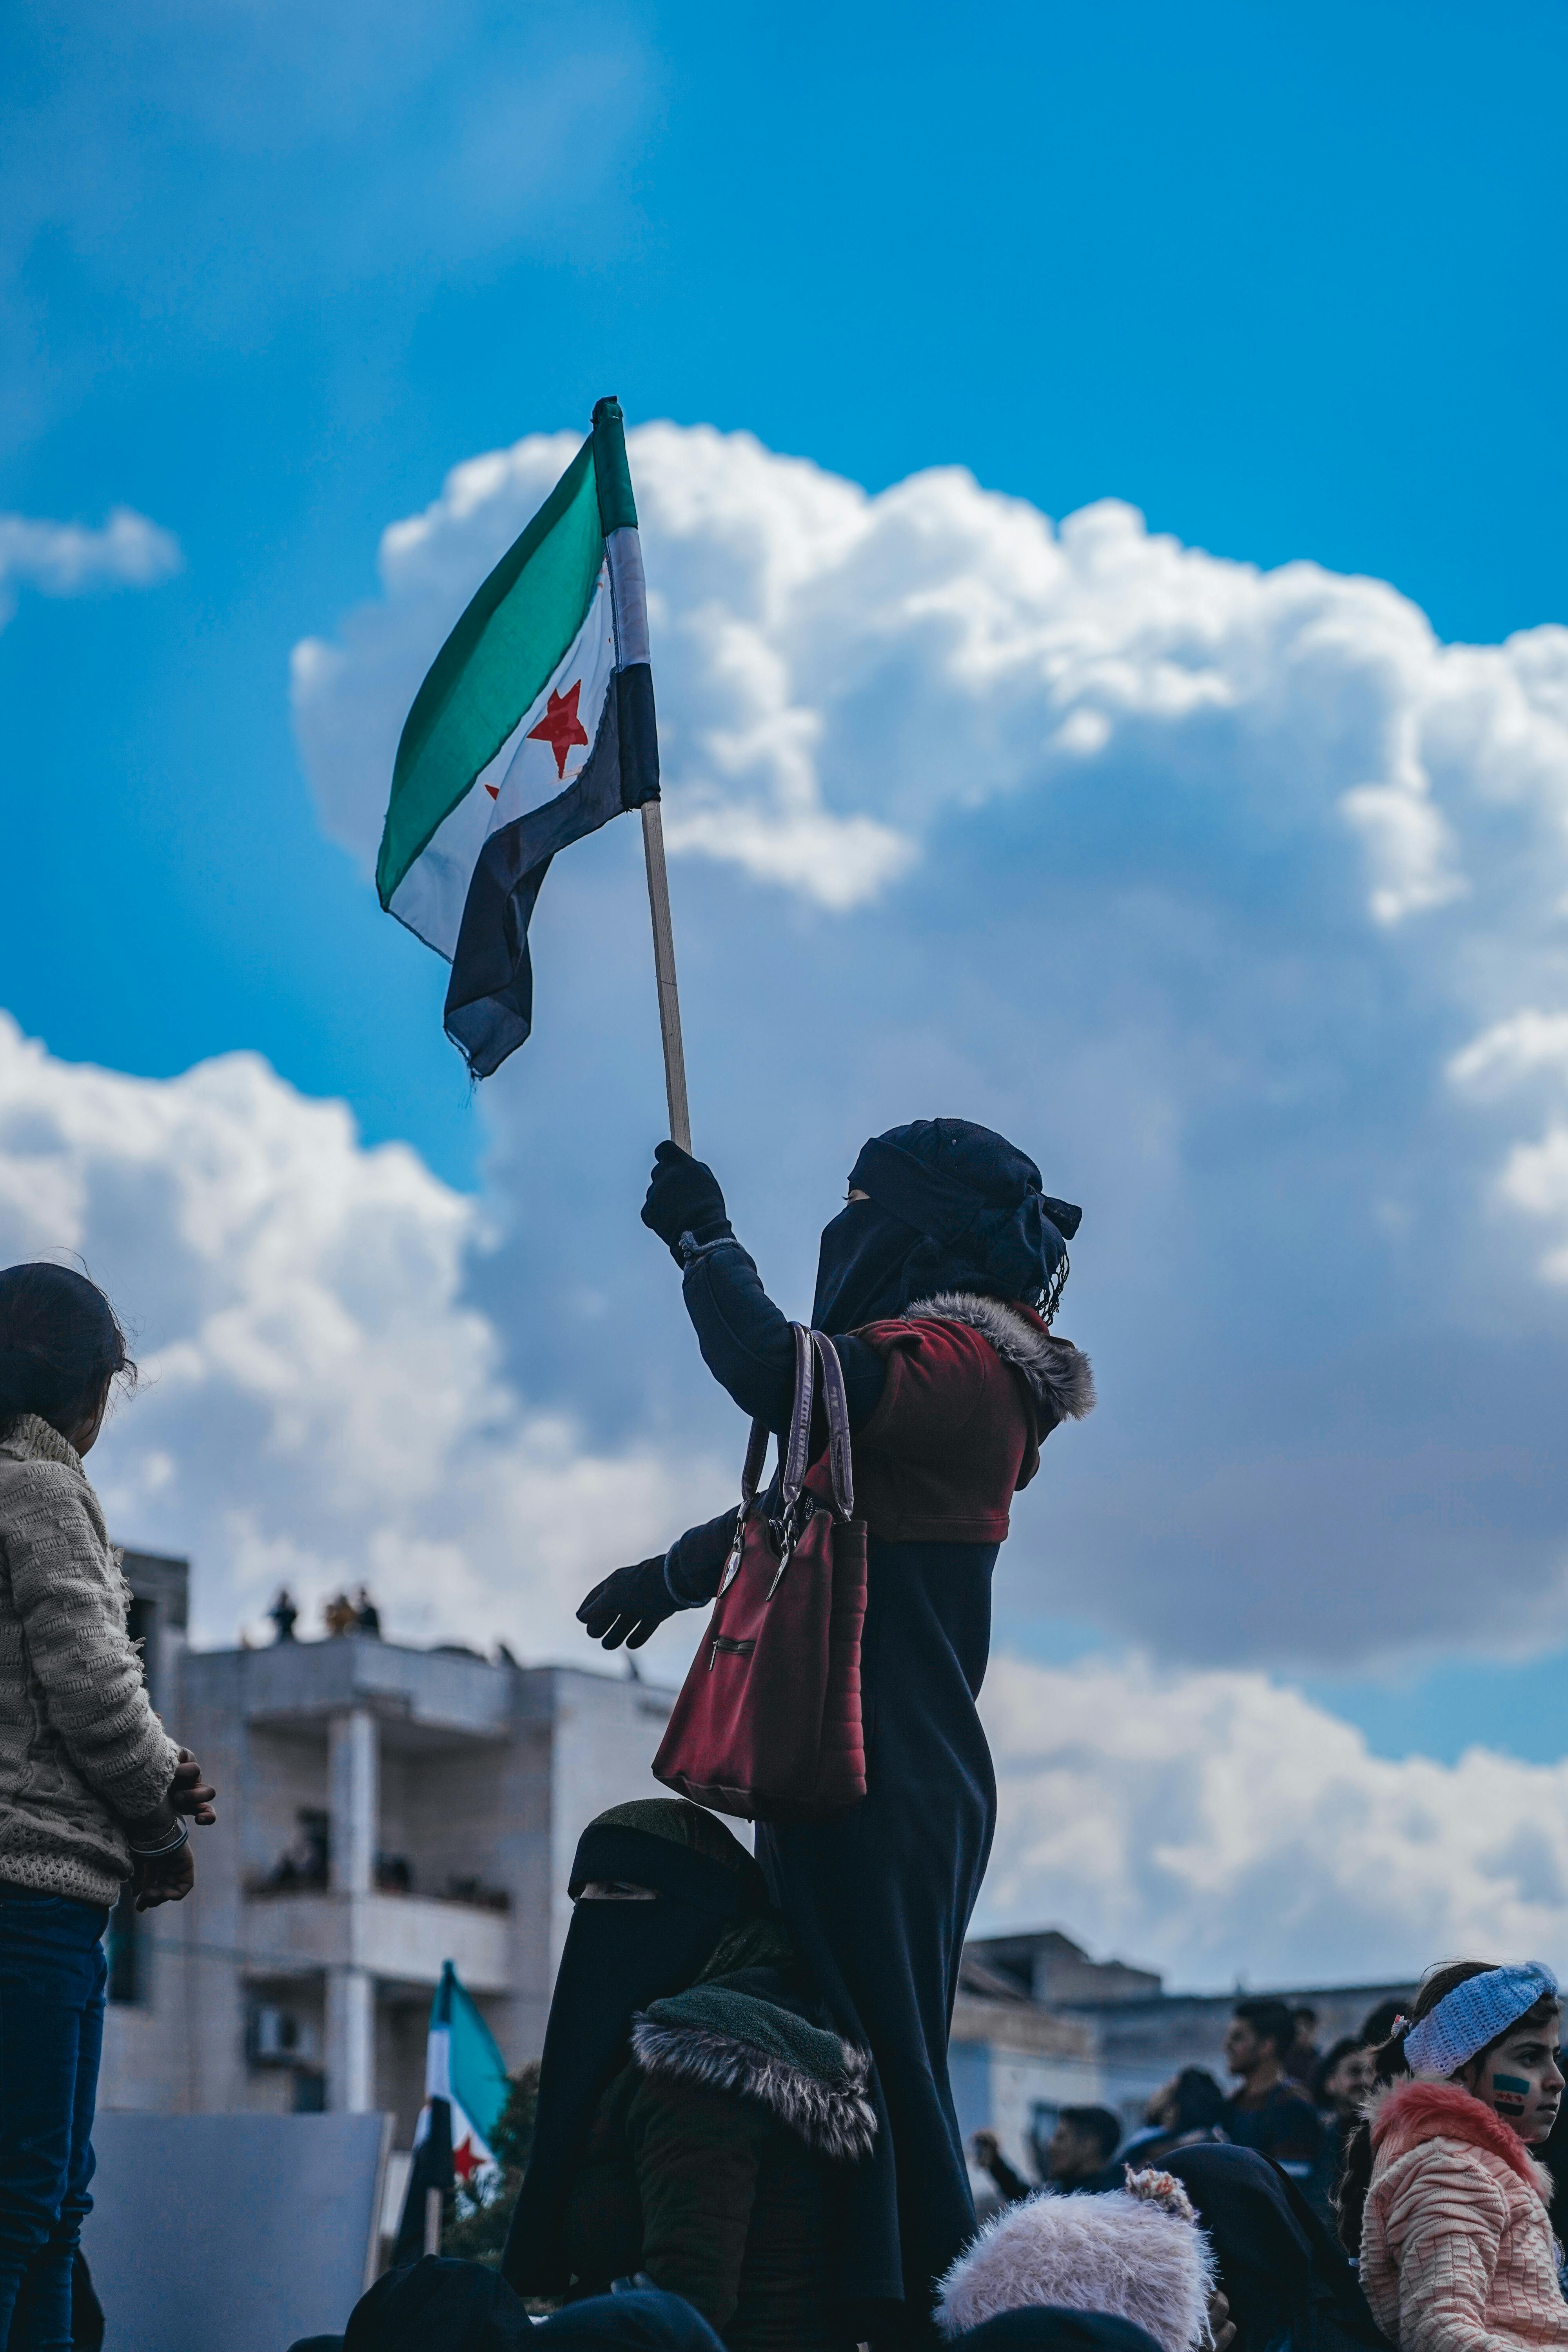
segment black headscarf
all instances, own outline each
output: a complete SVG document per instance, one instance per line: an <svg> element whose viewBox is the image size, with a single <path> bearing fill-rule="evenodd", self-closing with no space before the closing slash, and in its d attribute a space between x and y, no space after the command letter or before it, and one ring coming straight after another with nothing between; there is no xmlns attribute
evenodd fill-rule
<svg viewBox="0 0 1568 2352"><path fill-rule="evenodd" d="M850 1174L849 1186L869 1197L848 1204L824 1230L812 1322L835 1335L901 1313L913 1300L957 1288L1034 1305L1048 1295L1082 1215L1079 1208L1043 1194L1041 1174L1033 1161L995 1132L962 1119L913 1121L867 1141Z"/></svg>
<svg viewBox="0 0 1568 2352"><path fill-rule="evenodd" d="M547 2022L532 2147L502 2260L504 2277L522 2294L550 2295L570 2284L564 2252L565 2218L571 2180L602 2091L628 2058L632 2017L652 2001L684 1989L697 1978L731 1923L767 1907L766 1885L753 1859L714 1816L679 1799L638 1801L612 1808L589 1825L579 1841L569 1883L573 1895L588 1881L616 1881L656 1889L658 1900L579 1903L566 1938Z"/></svg>
<svg viewBox="0 0 1568 2352"><path fill-rule="evenodd" d="M316 2345L340 2352L523 2352L548 2343L568 2343L586 2352L723 2352L718 2339L695 2310L679 2296L654 2291L635 2291L584 2301L536 2326L517 2294L494 2270L478 2263L427 2256L415 2264L383 2274L356 2306L343 2337L309 2339L292 2352L312 2352Z"/></svg>
<svg viewBox="0 0 1568 2352"><path fill-rule="evenodd" d="M1202 2144L1172 2152L1163 2166L1184 2183L1215 2249L1221 2285L1237 2331L1234 2352L1265 2352L1286 2334L1323 2352L1348 2352L1350 2347L1385 2346L1346 2257L1290 2180L1254 2150L1226 2145Z"/></svg>

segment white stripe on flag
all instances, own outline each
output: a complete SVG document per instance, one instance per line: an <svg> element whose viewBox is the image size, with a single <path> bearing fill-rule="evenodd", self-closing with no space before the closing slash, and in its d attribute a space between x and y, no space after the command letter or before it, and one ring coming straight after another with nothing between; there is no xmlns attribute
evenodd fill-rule
<svg viewBox="0 0 1568 2352"><path fill-rule="evenodd" d="M606 560L581 628L544 688L494 758L411 866L391 899L390 911L449 961L454 953L474 869L485 841L495 829L566 790L589 755L616 660L609 566ZM563 771L550 740L532 738L531 731L547 719L552 699L571 701L574 686L576 728L586 742L562 742Z"/></svg>
<svg viewBox="0 0 1568 2352"><path fill-rule="evenodd" d="M432 2026L427 2040L425 2092L426 2101L438 2097L450 2099L450 2030L445 2026Z"/></svg>

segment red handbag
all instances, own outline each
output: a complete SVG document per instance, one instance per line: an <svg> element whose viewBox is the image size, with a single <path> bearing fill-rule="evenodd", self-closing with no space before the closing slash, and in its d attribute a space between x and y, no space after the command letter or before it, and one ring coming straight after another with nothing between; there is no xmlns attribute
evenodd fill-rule
<svg viewBox="0 0 1568 2352"><path fill-rule="evenodd" d="M795 1324L795 1390L787 1439L781 1439L782 1483L780 1515L771 1519L756 1507L769 1433L763 1421L753 1422L742 1475L742 1502L708 1631L674 1706L652 1770L658 1780L710 1810L761 1821L807 1821L840 1811L864 1798L867 1787L860 1691L860 1646L867 1588L867 1522L853 1517L853 1475L846 1391L837 1353L827 1336ZM808 1474L807 1462L814 1402L814 1360L819 1366L828 1433L827 1453Z"/></svg>

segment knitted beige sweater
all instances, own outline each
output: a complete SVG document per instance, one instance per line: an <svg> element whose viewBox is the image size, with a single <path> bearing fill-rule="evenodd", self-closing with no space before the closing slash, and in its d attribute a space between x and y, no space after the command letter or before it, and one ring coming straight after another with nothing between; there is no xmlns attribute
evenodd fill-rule
<svg viewBox="0 0 1568 2352"><path fill-rule="evenodd" d="M1414 2078L1393 2085L1369 2105L1374 2158L1362 2225L1361 2281L1374 2316L1399 2352L1520 2352L1520 2347L1568 2352L1568 2308L1558 2282L1556 2250L1547 2208L1552 2179L1502 2119L1458 2084Z"/></svg>
<svg viewBox="0 0 1568 2352"><path fill-rule="evenodd" d="M147 1699L139 1655L127 1633L128 1593L98 1500L75 1450L45 1422L28 1413L0 1430L0 1880L96 1905L112 1906L132 1869L126 1838L116 1816L134 1819L153 1811L170 1787L178 1756Z"/></svg>

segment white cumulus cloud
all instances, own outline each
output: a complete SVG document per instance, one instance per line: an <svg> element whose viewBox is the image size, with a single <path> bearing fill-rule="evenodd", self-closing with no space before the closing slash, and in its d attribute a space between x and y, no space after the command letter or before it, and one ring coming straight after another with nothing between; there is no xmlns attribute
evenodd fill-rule
<svg viewBox="0 0 1568 2352"><path fill-rule="evenodd" d="M805 1305L816 1242L862 1137L898 1119L945 1111L984 1119L1028 1146L1054 1192L1086 1204L1065 1320L1101 1368L1101 1412L1054 1443L1007 1553L1006 1603L1026 1616L1068 1613L1172 1658L1339 1664L1478 1643L1512 1655L1568 1636L1568 1485L1550 1402L1568 1371L1568 1076L1556 1047L1568 1014L1568 628L1541 626L1493 646L1448 646L1392 586L1296 562L1268 572L1178 544L1111 499L1057 521L948 467L873 494L743 435L653 424L630 436L645 541L695 1130L777 1296ZM536 1038L481 1095L502 1244L491 1264L509 1351L617 1442L650 1428L727 1427L634 1214L661 1102L635 828L612 828L554 866L534 921ZM384 532L379 595L296 650L296 728L324 823L369 870L401 723L424 670L479 578L526 522L577 443L540 435L455 467L432 504ZM579 1309L589 1294L617 1304L594 1326Z"/></svg>
<svg viewBox="0 0 1568 2352"><path fill-rule="evenodd" d="M870 899L907 870L938 815L1024 791L1048 797L1083 761L1158 751L1171 794L1190 799L1219 787L1285 838L1341 823L1361 844L1368 912L1394 925L1467 893L1466 835L1497 804L1531 808L1560 845L1568 813L1568 630L1536 629L1498 648L1442 646L1419 611L1385 584L1297 562L1268 573L1149 534L1135 509L1107 499L1057 525L952 467L916 475L875 497L803 461L777 458L749 436L651 424L629 436L647 557L673 845L720 857L839 909ZM433 505L384 534L382 602L349 616L336 646L308 640L296 654L295 703L300 737L329 826L365 855L373 850L401 715L456 614L564 466L574 437L540 435L455 468Z"/></svg>
<svg viewBox="0 0 1568 2352"><path fill-rule="evenodd" d="M116 507L100 528L29 518L16 513L0 513L0 626L14 614L18 587L27 585L52 596L70 596L106 587L152 585L179 571L183 561L178 542L171 533L128 508Z"/></svg>
<svg viewBox="0 0 1568 2352"><path fill-rule="evenodd" d="M994 1662L983 1705L998 1766L1000 1823L983 1903L987 1930L1058 1920L1091 1947L1162 1968L1175 1983L1191 1986L1394 1979L1454 1956L1568 1958L1568 1763L1530 1766L1475 1747L1450 1767L1416 1756L1394 1761L1371 1755L1361 1734L1291 1689L1254 1673L1161 1674L1144 1664L1093 1659L1054 1670L1005 1656Z"/></svg>
<svg viewBox="0 0 1568 2352"><path fill-rule="evenodd" d="M130 1322L145 1386L120 1409L90 1464L121 1541L193 1553L198 1638L227 1641L286 1579L312 1604L342 1581L368 1579L395 1631L506 1638L531 1653L580 1649L570 1612L594 1573L649 1549L679 1508L678 1493L713 1480L700 1461L588 1445L569 1412L529 1403L504 1377L495 1327L462 1296L465 1276L487 1244L477 1205L441 1183L405 1146L362 1147L342 1105L304 1099L253 1055L231 1055L163 1082L56 1061L0 1013L0 1263L71 1255L102 1283Z"/></svg>

